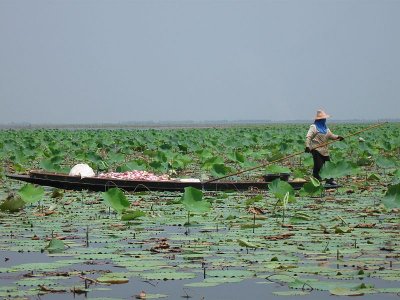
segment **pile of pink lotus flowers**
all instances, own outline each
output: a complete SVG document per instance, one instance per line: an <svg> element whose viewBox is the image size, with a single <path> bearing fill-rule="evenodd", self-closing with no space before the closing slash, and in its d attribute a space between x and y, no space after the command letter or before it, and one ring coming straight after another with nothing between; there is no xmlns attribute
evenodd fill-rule
<svg viewBox="0 0 400 300"><path fill-rule="evenodd" d="M116 172L100 173L97 177L104 178L108 178L126 180L150 181L167 181L171 180L169 176L165 174L160 176L150 172L139 170L135 170L131 171L121 172Z"/></svg>

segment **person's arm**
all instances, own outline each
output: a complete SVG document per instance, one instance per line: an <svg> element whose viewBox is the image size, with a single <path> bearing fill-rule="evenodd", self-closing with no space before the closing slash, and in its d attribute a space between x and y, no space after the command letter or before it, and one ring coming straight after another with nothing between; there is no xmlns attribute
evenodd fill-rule
<svg viewBox="0 0 400 300"><path fill-rule="evenodd" d="M333 134L328 128L328 139L335 140L339 140L341 141L345 139L342 136Z"/></svg>

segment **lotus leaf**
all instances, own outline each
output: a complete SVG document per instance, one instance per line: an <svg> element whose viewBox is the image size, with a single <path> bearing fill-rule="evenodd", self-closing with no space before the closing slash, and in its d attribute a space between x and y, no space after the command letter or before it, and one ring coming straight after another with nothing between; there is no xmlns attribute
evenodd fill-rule
<svg viewBox="0 0 400 300"><path fill-rule="evenodd" d="M54 238L52 239L51 239L49 243L45 248L49 253L59 253L64 251L65 249L65 245L63 241Z"/></svg>
<svg viewBox="0 0 400 300"><path fill-rule="evenodd" d="M25 205L26 204L19 195L10 194L0 205L0 209L1 211L5 211L16 212L22 209Z"/></svg>
<svg viewBox="0 0 400 300"><path fill-rule="evenodd" d="M383 204L388 208L400 208L400 183L398 183L398 184L390 186L389 186L388 190L385 195L383 199Z"/></svg>
<svg viewBox="0 0 400 300"><path fill-rule="evenodd" d="M289 199L288 197L289 202L291 202L295 201L294 190L292 186L288 183L279 179L275 179L275 180L271 182L268 186L269 187L269 191L278 199L283 200L287 192L288 194L289 192Z"/></svg>
<svg viewBox="0 0 400 300"><path fill-rule="evenodd" d="M259 247L259 246L252 243L244 240L239 239L237 240L239 244L241 247L252 248L254 249Z"/></svg>
<svg viewBox="0 0 400 300"><path fill-rule="evenodd" d="M35 187L35 186L31 184L27 184L21 188L18 192L24 202L28 204L37 202L37 201L41 200L44 194L44 188L42 187Z"/></svg>
<svg viewBox="0 0 400 300"><path fill-rule="evenodd" d="M227 270L213 270L207 271L207 276L214 277L233 278L251 278L255 276L254 272L253 272L246 270L229 269Z"/></svg>
<svg viewBox="0 0 400 300"><path fill-rule="evenodd" d="M273 292L274 295L283 296L303 296L308 295L311 293L304 291L276 291L278 292Z"/></svg>
<svg viewBox="0 0 400 300"><path fill-rule="evenodd" d="M258 202L262 200L263 198L263 196L262 195L258 195L256 196L255 196L251 198L246 200L245 205L248 206L252 205L256 202Z"/></svg>
<svg viewBox="0 0 400 300"><path fill-rule="evenodd" d="M192 187L186 187L184 191L184 193L181 198L181 202L185 207L188 211L195 212L205 212L210 210L211 204L203 199L203 195L202 191Z"/></svg>
<svg viewBox="0 0 400 300"><path fill-rule="evenodd" d="M122 284L127 283L129 282L129 278L126 277L126 274L114 273L108 273L101 276L96 279L96 280L101 283L116 284Z"/></svg>
<svg viewBox="0 0 400 300"><path fill-rule="evenodd" d="M382 180L380 176L377 174L374 173L370 174L367 178L368 181L380 181Z"/></svg>
<svg viewBox="0 0 400 300"><path fill-rule="evenodd" d="M123 172L137 170L146 170L146 162L142 160L133 160L135 161L130 161L121 166L117 167L117 172Z"/></svg>
<svg viewBox="0 0 400 300"><path fill-rule="evenodd" d="M126 210L121 216L121 220L126 221L133 220L139 218L146 215L145 214L143 211L138 210L134 211L130 211Z"/></svg>
<svg viewBox="0 0 400 300"><path fill-rule="evenodd" d="M292 171L289 168L281 166L275 165L269 165L269 166L265 168L265 170L266 172L272 174L285 173L289 173Z"/></svg>
<svg viewBox="0 0 400 300"><path fill-rule="evenodd" d="M235 283L243 281L246 278L242 277L209 277L209 272L212 272L207 270L206 275L207 277L201 282L196 282L185 284L185 286L192 287L211 287L216 286L227 283Z"/></svg>
<svg viewBox="0 0 400 300"><path fill-rule="evenodd" d="M341 296L360 296L364 295L364 292L361 290L353 290L346 288L336 287L334 288L329 290L329 291L332 295Z"/></svg>
<svg viewBox="0 0 400 300"><path fill-rule="evenodd" d="M231 168L227 166L224 164L213 164L211 167L211 174L215 177L219 177L227 175L230 172L232 172Z"/></svg>
<svg viewBox="0 0 400 300"><path fill-rule="evenodd" d="M400 169L396 170L393 174L394 177L393 180L394 183L400 183Z"/></svg>
<svg viewBox="0 0 400 300"><path fill-rule="evenodd" d="M172 270L159 270L158 272L148 273L143 273L139 276L143 278L143 279L152 280L176 280L191 279L196 277L196 273L184 272L180 272Z"/></svg>
<svg viewBox="0 0 400 300"><path fill-rule="evenodd" d="M354 164L349 162L343 161L336 163L328 161L324 165L321 170L320 175L323 178L335 178L342 177L344 176L357 174L359 171L358 167Z"/></svg>
<svg viewBox="0 0 400 300"><path fill-rule="evenodd" d="M103 192L102 194L106 204L112 208L119 213L122 213L123 211L124 210L130 206L130 203L127 199L125 195L120 188L112 188L107 191L108 192Z"/></svg>
<svg viewBox="0 0 400 300"><path fill-rule="evenodd" d="M299 193L300 193L301 196L308 196L321 195L324 189L322 185L315 185L312 181L304 184Z"/></svg>
<svg viewBox="0 0 400 300"><path fill-rule="evenodd" d="M390 158L387 158L385 157L380 156L376 159L376 163L379 167L384 168L395 168L397 165L396 161Z"/></svg>

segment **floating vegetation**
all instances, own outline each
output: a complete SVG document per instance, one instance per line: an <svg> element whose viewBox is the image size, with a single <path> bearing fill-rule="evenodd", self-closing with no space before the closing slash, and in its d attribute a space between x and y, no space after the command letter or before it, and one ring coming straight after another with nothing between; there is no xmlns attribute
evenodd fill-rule
<svg viewBox="0 0 400 300"><path fill-rule="evenodd" d="M113 187L104 193L66 191L21 184L1 176L0 203L0 298L27 298L45 294L57 298L59 293L90 295L92 299L136 298L145 290L146 299L188 297L196 293L208 294L222 285L245 287L269 293L271 297L306 297L315 293L325 298L329 295L348 296L379 294L379 298L399 293L400 267L399 216L399 124L390 124L390 130L382 128L365 138L362 143L355 139L332 148L332 162L323 170L326 177L337 177L342 187L336 190L327 190L314 178L299 192L278 179L270 184L270 191L210 192L187 188L184 193L162 192L129 193ZM3 173L40 167L60 171L79 162L87 162L97 171L125 170L142 168L154 172L201 178L207 178L263 162L265 158L271 158L304 148L298 127L285 126L191 130L79 130L75 131L53 130L16 131L6 130L0 132L0 156ZM272 173L292 171L298 176L309 173L309 155L267 169ZM337 125L335 132L353 131L362 125ZM235 180L260 177L264 171L255 171Z"/></svg>

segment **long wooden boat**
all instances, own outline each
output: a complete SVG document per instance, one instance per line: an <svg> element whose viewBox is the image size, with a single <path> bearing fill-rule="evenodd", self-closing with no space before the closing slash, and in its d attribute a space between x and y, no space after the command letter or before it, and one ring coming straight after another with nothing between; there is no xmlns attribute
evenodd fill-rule
<svg viewBox="0 0 400 300"><path fill-rule="evenodd" d="M110 188L117 187L127 191L183 191L185 187L189 186L203 190L216 191L229 190L240 191L254 189L268 189L269 182L261 181L229 181L201 182L184 182L172 180L166 181L146 181L126 180L109 178L89 177L82 178L79 176L70 176L66 174L45 172L41 171L30 171L28 175L6 174L8 178L14 179L35 184L69 190L78 190L105 191ZM287 181L292 185L294 189L300 189L304 184L304 182Z"/></svg>

